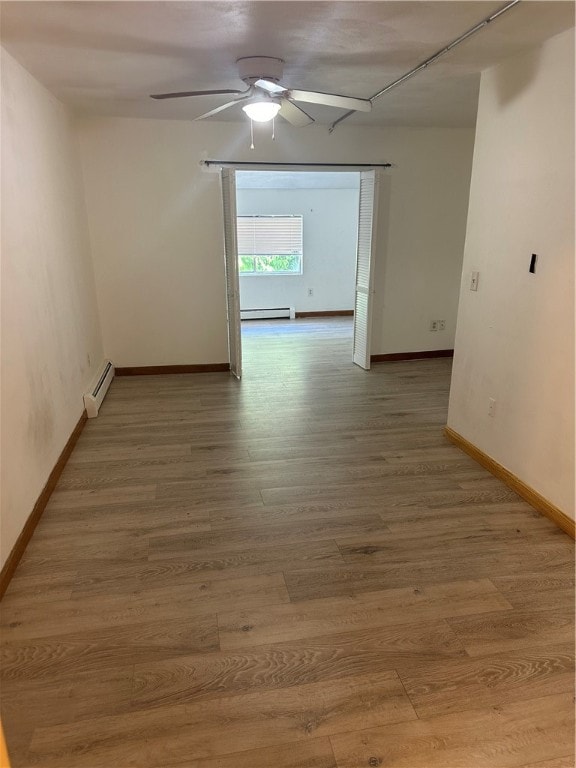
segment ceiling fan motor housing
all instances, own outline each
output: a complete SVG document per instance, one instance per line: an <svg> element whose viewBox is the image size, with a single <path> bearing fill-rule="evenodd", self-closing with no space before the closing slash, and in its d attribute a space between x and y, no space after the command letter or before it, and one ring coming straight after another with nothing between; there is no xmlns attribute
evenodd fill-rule
<svg viewBox="0 0 576 768"><path fill-rule="evenodd" d="M283 75L284 60L271 57L244 57L237 60L238 69L240 78L247 84L252 84L258 80L263 79L278 83Z"/></svg>

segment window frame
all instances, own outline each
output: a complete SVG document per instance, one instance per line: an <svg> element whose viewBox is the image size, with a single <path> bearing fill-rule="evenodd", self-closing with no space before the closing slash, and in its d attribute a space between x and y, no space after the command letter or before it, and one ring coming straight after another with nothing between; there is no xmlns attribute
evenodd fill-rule
<svg viewBox="0 0 576 768"><path fill-rule="evenodd" d="M236 226L238 234L238 224L240 219L297 219L300 223L300 249L298 253L287 254L241 253L240 250L239 238L237 235L237 245L238 273L239 277L300 277L303 275L304 243L304 216L301 214L237 214L236 219ZM299 271L281 271L277 270L271 271L242 271L240 260L242 256L255 259L259 257L272 257L277 255L282 256L299 256Z"/></svg>

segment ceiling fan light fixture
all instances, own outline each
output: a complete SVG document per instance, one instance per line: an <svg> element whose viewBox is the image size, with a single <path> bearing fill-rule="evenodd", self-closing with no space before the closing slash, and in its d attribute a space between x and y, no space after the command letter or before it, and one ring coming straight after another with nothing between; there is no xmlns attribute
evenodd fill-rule
<svg viewBox="0 0 576 768"><path fill-rule="evenodd" d="M274 118L278 113L280 111L281 105L280 101L270 98L253 100L242 107L243 110L250 119L256 122L268 122Z"/></svg>

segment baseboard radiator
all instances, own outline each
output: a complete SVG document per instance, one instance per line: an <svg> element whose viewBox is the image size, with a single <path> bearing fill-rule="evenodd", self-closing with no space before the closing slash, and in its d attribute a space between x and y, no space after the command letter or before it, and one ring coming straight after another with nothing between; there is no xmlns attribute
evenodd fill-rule
<svg viewBox="0 0 576 768"><path fill-rule="evenodd" d="M97 416L102 403L107 392L114 377L115 372L114 367L110 361L106 361L102 371L95 383L90 392L84 395L84 401L86 413L89 419Z"/></svg>
<svg viewBox="0 0 576 768"><path fill-rule="evenodd" d="M240 313L241 320L260 319L273 319L284 318L295 319L295 307L275 307L273 308L251 309L242 309Z"/></svg>

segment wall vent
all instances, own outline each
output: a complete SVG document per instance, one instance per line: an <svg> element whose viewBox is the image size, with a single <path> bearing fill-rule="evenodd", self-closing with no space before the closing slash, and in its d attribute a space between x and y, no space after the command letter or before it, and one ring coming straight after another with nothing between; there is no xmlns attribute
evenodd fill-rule
<svg viewBox="0 0 576 768"><path fill-rule="evenodd" d="M90 392L84 395L84 402L86 411L88 418L93 418L97 416L101 405L112 381L114 377L115 369L110 361L106 361L102 371Z"/></svg>

